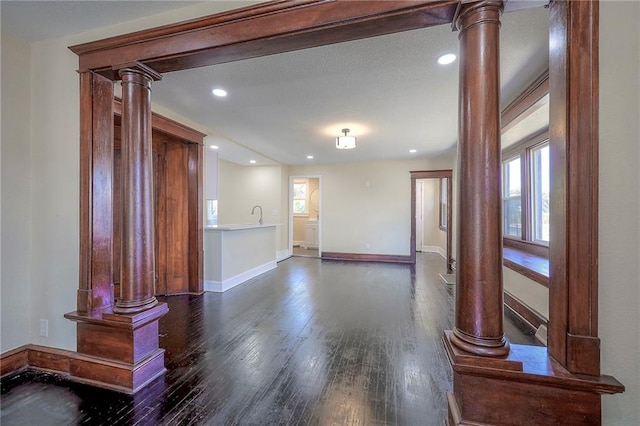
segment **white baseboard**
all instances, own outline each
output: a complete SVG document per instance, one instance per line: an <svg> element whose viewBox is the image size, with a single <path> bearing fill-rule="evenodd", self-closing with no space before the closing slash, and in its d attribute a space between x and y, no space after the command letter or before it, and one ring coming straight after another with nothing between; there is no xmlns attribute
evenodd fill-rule
<svg viewBox="0 0 640 426"><path fill-rule="evenodd" d="M277 251L276 254L276 262L279 262L288 258L292 256L292 254L290 250L288 249L284 249L286 250Z"/></svg>
<svg viewBox="0 0 640 426"><path fill-rule="evenodd" d="M422 252L431 252L440 254L446 261L446 251L440 247L436 246L423 246L422 248Z"/></svg>
<svg viewBox="0 0 640 426"><path fill-rule="evenodd" d="M300 241L295 241L294 239L293 244L293 246L301 246L305 244L305 241L304 240Z"/></svg>
<svg viewBox="0 0 640 426"><path fill-rule="evenodd" d="M214 292L224 292L257 276L263 273L276 268L278 263L275 261L271 261L223 281L219 281L205 280L204 285L204 290Z"/></svg>
<svg viewBox="0 0 640 426"><path fill-rule="evenodd" d="M547 326L543 324L538 327L538 328L535 334L535 337L542 343L546 346L547 346Z"/></svg>

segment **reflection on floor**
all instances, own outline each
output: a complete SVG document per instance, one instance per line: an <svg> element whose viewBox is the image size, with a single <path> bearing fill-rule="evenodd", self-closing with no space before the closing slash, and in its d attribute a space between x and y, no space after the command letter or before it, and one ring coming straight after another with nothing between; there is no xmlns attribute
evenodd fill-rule
<svg viewBox="0 0 640 426"><path fill-rule="evenodd" d="M309 249L299 246L294 246L293 249L293 256L318 258L319 256L319 250L317 249Z"/></svg>
<svg viewBox="0 0 640 426"><path fill-rule="evenodd" d="M0 421L2 425L114 424L169 425L270 424L409 425L443 425L447 411L446 392L452 390L452 374L441 340L443 330L452 328L455 287L442 282L438 274L445 272L445 261L438 254L418 254L417 265L332 261L295 257L281 262L278 267L224 293L162 297L171 310L160 322L160 346L165 349L167 373L133 397L69 382L60 377L43 373L26 372L1 380ZM506 318L508 336L514 342L528 339Z"/></svg>

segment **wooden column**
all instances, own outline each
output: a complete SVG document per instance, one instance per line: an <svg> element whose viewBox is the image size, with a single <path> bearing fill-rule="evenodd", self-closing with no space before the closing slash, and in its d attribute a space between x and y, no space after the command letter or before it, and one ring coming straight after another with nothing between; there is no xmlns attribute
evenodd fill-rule
<svg viewBox="0 0 640 426"><path fill-rule="evenodd" d="M465 351L484 356L503 356L509 353L509 344L503 333L503 315L501 187L500 122L499 38L500 18L503 6L501 1L482 1L462 6L454 23L460 32L459 134L458 223L458 243L456 303L456 322L451 338L454 345Z"/></svg>
<svg viewBox="0 0 640 426"><path fill-rule="evenodd" d="M113 309L113 313L128 314L140 312L157 305L154 286L154 252L153 195L151 103L151 86L153 79L160 79L159 75L148 69L125 68L118 71L122 81L122 135L121 139L123 192L122 257L120 283L120 296Z"/></svg>
<svg viewBox="0 0 640 426"><path fill-rule="evenodd" d="M461 45L459 183L459 247L456 325L455 331L445 331L443 342L453 369L453 392L448 394L448 425L490 424L565 425L601 424L601 395L620 392L625 389L617 380L608 376L573 374L594 371L597 362L590 349L596 346L593 329L579 332L587 336L572 336L571 313L589 308L588 304L569 303L572 284L562 286L565 270L570 271L575 259L563 253L578 253L567 249L564 229L582 231L578 246L582 252L589 252L586 241L593 238L581 216L593 214L589 202L596 201L591 196L585 205L578 201L586 193L579 185L593 178L594 167L592 141L579 132L573 143L586 149L567 150L560 133L570 124L581 123L576 128L588 127L588 119L578 120L574 115L598 105L592 95L593 73L569 72L575 62L591 65L597 56L593 50L582 48L580 43L594 41L593 32L597 27L597 16L589 2L561 1L553 1L550 24L552 40L550 75L552 99L560 100L550 117L550 127L557 136L551 138L554 169L552 193L556 216L552 216L552 243L551 260L553 274L558 276L552 282L550 331L549 348L521 345L509 345L503 335L502 312L500 179L501 167L499 147L498 90L498 32L501 7L500 2L482 1L461 6L455 22L460 31ZM564 184L575 194L575 213L571 215L571 197L565 198ZM564 205L569 209L566 216L580 224L569 226L559 210ZM580 353L583 357L570 363L569 343L574 343L574 355ZM576 276L575 285L581 284L580 291L590 288L587 281L583 284ZM568 107L568 93L580 101ZM575 54L573 61L564 58L568 51ZM575 164L565 160L565 156L575 158ZM561 346L565 336L569 337L567 345ZM593 261L585 256L583 263Z"/></svg>
<svg viewBox="0 0 640 426"><path fill-rule="evenodd" d="M86 73L81 74L81 98L84 104L94 107L81 110L82 131L81 136L81 162L83 173L81 200L90 199L91 203L81 201L82 226L81 247L87 248L87 254L81 257L81 278L77 311L68 313L65 317L77 323L77 353L68 363L69 379L126 393L133 394L165 373L164 350L159 347L158 320L169 311L165 303L158 303L154 295L153 194L151 155L151 132L150 87L153 79L160 79L159 75L141 64L132 64L130 68L119 67L119 74L123 80L122 144L123 156L123 183L125 188L123 198L123 256L121 274L121 297L113 305L112 258L113 224L113 83L103 77L94 75L92 82Z"/></svg>

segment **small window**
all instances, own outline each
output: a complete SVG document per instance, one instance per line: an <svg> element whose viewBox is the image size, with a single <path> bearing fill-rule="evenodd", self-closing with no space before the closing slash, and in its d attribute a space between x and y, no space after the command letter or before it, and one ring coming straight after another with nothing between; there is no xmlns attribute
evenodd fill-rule
<svg viewBox="0 0 640 426"><path fill-rule="evenodd" d="M295 179L293 185L293 214L297 215L308 216L308 180L304 179Z"/></svg>
<svg viewBox="0 0 640 426"><path fill-rule="evenodd" d="M503 162L503 229L504 235L517 238L522 238L522 206L521 163L521 159L519 156Z"/></svg>

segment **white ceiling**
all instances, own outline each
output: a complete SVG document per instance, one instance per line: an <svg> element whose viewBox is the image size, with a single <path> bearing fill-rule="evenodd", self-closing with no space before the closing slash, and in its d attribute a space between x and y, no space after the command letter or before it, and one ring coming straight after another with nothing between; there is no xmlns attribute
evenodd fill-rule
<svg viewBox="0 0 640 426"><path fill-rule="evenodd" d="M154 101L211 129L208 143L219 145L220 157L243 165L253 158L260 164L298 164L381 160L440 154L454 148L457 132L457 116L458 62L445 66L438 65L435 60L441 53L458 52L458 34L451 31L450 26L441 26L208 67L165 74L162 81L154 83L153 94ZM29 41L61 36L86 30L90 15L93 27L119 22L125 16L132 19L149 13L149 6L157 13L194 2L30 2L46 8L46 25L41 20L43 10L37 7L26 8L2 1L2 29ZM501 56L502 99L504 106L546 68L548 63L548 12L543 7L508 13L502 17ZM351 134L358 137L358 148L348 151L336 150L334 141L343 127L351 128ZM213 87L224 87L230 94L225 98L215 98L210 94ZM44 35L43 25L53 35ZM314 160L307 160L306 155L314 155ZM410 154L408 149L416 149L418 153Z"/></svg>

